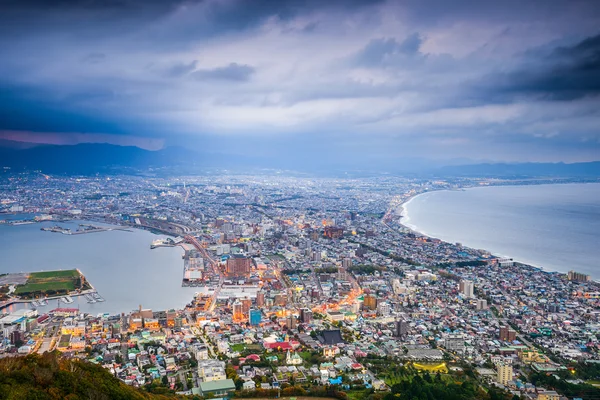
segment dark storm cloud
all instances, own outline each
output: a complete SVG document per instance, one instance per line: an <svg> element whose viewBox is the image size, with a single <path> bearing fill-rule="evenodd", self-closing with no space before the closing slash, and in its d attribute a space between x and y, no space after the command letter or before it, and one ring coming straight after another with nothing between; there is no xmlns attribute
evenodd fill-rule
<svg viewBox="0 0 600 400"><path fill-rule="evenodd" d="M35 25L35 31L46 30L71 34L113 37L118 34L132 34L145 26L144 34L137 37L138 45L151 45L159 47L165 44L171 48L184 46L196 38L201 37L205 38L230 32L242 32L256 27L272 16L282 20L289 20L300 14L317 10L323 10L334 13L345 10L354 10L379 4L382 0L254 0L248 1L228 0L71 0L46 1L42 0L9 0L2 3L0 17L0 32L12 33L25 35L32 34L31 28ZM166 15L177 16L177 23L175 27L163 20ZM318 24L309 24L302 30L309 32L315 29Z"/></svg>
<svg viewBox="0 0 600 400"><path fill-rule="evenodd" d="M246 65L241 65L237 63L230 63L229 65L210 69L201 69L194 71L191 75L194 79L201 80L217 80L241 82L248 81L255 70L252 66Z"/></svg>
<svg viewBox="0 0 600 400"><path fill-rule="evenodd" d="M8 0L0 4L0 129L52 132L92 132L109 135L159 137L175 143L207 142L208 138L229 138L215 143L237 144L240 137L270 155L273 141L302 151L301 160L317 142L324 148L344 149L338 153L355 157L365 150L393 159L411 153L460 156L476 153L499 158L525 154L543 141L550 157L568 159L577 160L600 148L598 63L600 3L589 0L516 0L477 2L466 0L389 0L385 1L309 0L90 0L56 1ZM489 143L505 143L502 155ZM510 152L510 142L518 143L519 151ZM589 153L580 151L585 141Z"/></svg>
<svg viewBox="0 0 600 400"><path fill-rule="evenodd" d="M596 96L600 94L600 34L588 38L572 46L563 46L556 48L548 54L544 55L513 72L496 75L492 75L487 78L491 83L491 91L500 95L507 94L515 95L538 96L545 99L558 101L573 100L589 96Z"/></svg>

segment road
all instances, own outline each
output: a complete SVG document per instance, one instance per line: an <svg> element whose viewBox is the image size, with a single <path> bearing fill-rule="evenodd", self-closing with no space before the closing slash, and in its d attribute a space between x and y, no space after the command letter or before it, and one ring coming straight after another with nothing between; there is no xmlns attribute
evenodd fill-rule
<svg viewBox="0 0 600 400"><path fill-rule="evenodd" d="M199 328L195 327L191 327L192 333L194 333L206 346L212 358L216 360L217 356L215 352L212 344L206 341L203 334L201 333Z"/></svg>
<svg viewBox="0 0 600 400"><path fill-rule="evenodd" d="M53 351L58 343L58 337L60 337L61 327L61 322L49 322L44 331L44 337L41 344L36 352L40 354L47 352Z"/></svg>
<svg viewBox="0 0 600 400"><path fill-rule="evenodd" d="M222 286L224 282L224 277L218 267L218 264L210 255L203 244L198 241L198 239L188 234L185 238L186 242L192 244L210 264L211 268L213 269L213 273L217 274L219 277L219 283L212 296L208 307L205 311L213 312L217 302Z"/></svg>

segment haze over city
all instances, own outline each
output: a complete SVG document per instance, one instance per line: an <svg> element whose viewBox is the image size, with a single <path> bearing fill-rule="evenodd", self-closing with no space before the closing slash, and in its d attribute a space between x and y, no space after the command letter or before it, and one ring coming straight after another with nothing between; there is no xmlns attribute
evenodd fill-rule
<svg viewBox="0 0 600 400"><path fill-rule="evenodd" d="M450 163L460 161L552 161L577 162L598 160L600 152L600 7L596 1L571 0L541 1L325 1L299 0L263 1L217 0L195 1L24 1L3 1L0 22L0 138L15 141L58 144L102 142L154 150L171 146L182 146L196 150L285 160L361 160L388 165L408 159Z"/></svg>

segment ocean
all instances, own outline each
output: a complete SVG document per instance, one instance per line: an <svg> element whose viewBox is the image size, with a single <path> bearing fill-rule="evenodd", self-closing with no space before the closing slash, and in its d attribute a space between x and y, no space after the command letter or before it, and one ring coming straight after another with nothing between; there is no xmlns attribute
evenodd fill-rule
<svg viewBox="0 0 600 400"><path fill-rule="evenodd" d="M106 301L100 303L88 304L84 297L74 297L75 302L68 305L54 301L39 312L58 307L79 307L81 311L96 314L108 312L114 314L133 311L141 304L144 308L159 310L184 307L201 288L181 287L183 272L183 249L179 247L150 249L151 242L164 236L133 228L131 232L121 231L108 231L77 235L68 235L41 231L40 228L57 225L71 228L74 232L83 221L73 221L63 223L47 222L16 226L0 225L0 273L15 272L30 272L48 270L79 268ZM106 225L94 222L90 223L96 225Z"/></svg>
<svg viewBox="0 0 600 400"><path fill-rule="evenodd" d="M465 190L428 192L415 197L405 204L403 222L406 226L423 234L450 242L459 242L468 247L487 250L496 255L506 257L551 271L567 272L572 269L590 275L595 279L600 279L600 183L560 184L517 186L501 186L470 188Z"/></svg>

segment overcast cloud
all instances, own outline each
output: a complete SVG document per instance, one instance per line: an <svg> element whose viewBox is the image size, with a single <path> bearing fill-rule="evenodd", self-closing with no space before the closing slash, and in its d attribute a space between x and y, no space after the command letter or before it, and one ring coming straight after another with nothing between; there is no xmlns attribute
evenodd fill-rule
<svg viewBox="0 0 600 400"><path fill-rule="evenodd" d="M118 144L133 144L152 149L165 145L181 145L213 151L251 152L257 155L289 154L295 157L320 157L394 160L409 157L511 161L584 161L600 159L600 3L593 0L468 1L464 0L386 1L237 0L169 1L118 0L44 1L3 1L0 10L0 137L36 141L61 142L104 140Z"/></svg>

